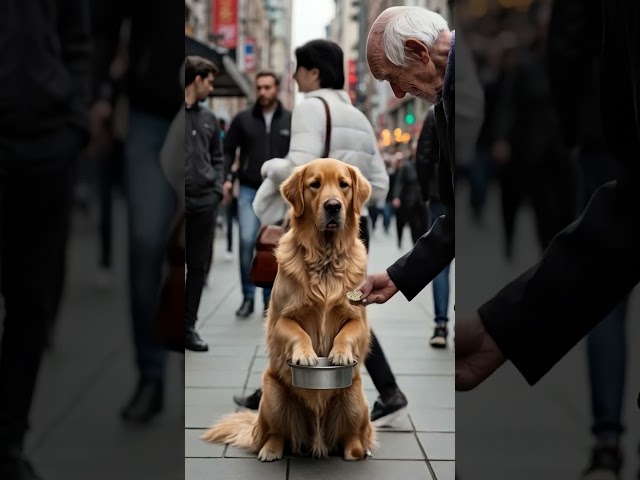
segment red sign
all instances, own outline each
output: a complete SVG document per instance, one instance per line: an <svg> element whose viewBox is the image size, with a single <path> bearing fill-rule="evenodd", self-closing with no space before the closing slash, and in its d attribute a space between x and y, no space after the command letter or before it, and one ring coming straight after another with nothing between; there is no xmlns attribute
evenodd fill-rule
<svg viewBox="0 0 640 480"><path fill-rule="evenodd" d="M237 19L238 13L238 0L212 0L211 33L222 37L217 43L224 48L233 49L237 48L238 36Z"/></svg>
<svg viewBox="0 0 640 480"><path fill-rule="evenodd" d="M358 76L357 75L357 64L355 60L349 60L348 65L348 88L349 94L353 103L356 99L356 92Z"/></svg>

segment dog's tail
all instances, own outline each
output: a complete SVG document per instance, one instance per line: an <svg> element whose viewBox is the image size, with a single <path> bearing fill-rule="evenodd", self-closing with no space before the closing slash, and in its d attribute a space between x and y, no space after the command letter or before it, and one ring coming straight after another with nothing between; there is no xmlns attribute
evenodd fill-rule
<svg viewBox="0 0 640 480"><path fill-rule="evenodd" d="M225 443L241 449L257 451L257 439L258 416L257 412L251 411L241 411L230 414L222 418L206 432L201 437L201 439L213 443Z"/></svg>

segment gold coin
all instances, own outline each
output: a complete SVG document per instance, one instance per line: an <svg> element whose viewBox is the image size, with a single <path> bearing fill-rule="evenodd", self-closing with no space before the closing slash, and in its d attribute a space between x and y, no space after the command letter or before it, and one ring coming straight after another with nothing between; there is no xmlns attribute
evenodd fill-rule
<svg viewBox="0 0 640 480"><path fill-rule="evenodd" d="M351 291L346 293L349 300L356 301L360 301L363 297L363 296L362 292L358 291Z"/></svg>

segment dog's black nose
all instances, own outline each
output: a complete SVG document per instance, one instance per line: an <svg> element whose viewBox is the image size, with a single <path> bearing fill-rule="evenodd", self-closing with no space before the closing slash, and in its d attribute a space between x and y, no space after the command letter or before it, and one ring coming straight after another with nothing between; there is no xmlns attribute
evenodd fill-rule
<svg viewBox="0 0 640 480"><path fill-rule="evenodd" d="M330 199L332 200L327 200L324 204L324 208L327 213L334 214L338 213L341 209L341 204L338 200Z"/></svg>

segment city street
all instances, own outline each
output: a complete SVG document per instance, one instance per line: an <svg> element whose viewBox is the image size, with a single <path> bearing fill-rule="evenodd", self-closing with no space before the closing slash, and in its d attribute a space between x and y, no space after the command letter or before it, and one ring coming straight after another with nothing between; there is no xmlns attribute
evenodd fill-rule
<svg viewBox="0 0 640 480"><path fill-rule="evenodd" d="M428 344L432 329L433 310L431 286L427 288L410 304L400 293L386 304L369 306L369 319L380 340L401 388L409 399L408 414L390 428L379 430L380 447L373 452L373 458L362 462L346 462L339 458L320 459L290 458L274 463L260 463L255 456L227 446L206 443L199 439L202 432L221 416L236 409L231 396L241 393L250 393L260 386L262 373L267 361L263 346L263 322L258 312L248 319L236 319L234 313L242 301L236 250L232 261L224 261L226 242L224 234L220 231L215 242L215 259L200 309L199 331L211 347L208 353L187 353L185 372L185 459L186 480L203 480L207 479L242 480L261 478L268 480L326 480L338 478L353 480L370 480L398 478L409 480L453 480L455 451L454 360L452 348L442 351L433 350ZM372 237L369 268L371 272L383 269L401 255L396 245L395 233L385 237L379 225ZM378 393L363 368L366 394L371 407ZM450 315L453 315L455 275L452 267ZM404 241L404 252L410 247L410 236L407 228ZM256 311L262 311L261 293L258 289Z"/></svg>

